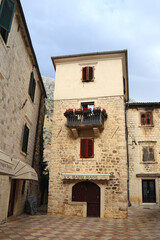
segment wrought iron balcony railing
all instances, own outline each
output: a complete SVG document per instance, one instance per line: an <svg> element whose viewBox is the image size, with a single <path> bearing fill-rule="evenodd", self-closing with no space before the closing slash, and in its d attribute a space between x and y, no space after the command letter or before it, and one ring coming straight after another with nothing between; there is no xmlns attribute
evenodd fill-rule
<svg viewBox="0 0 160 240"><path fill-rule="evenodd" d="M73 112L73 111L69 113L65 112L65 114L64 114L67 119L67 127L72 128L95 127L102 127L104 126L104 122L107 117L106 112L105 114L102 110L96 112L92 111L88 111L90 112L85 111L80 113Z"/></svg>

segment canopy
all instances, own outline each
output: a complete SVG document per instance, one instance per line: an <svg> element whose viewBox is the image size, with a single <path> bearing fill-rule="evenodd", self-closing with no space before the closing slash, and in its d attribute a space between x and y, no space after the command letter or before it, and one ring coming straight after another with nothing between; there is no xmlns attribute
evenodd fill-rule
<svg viewBox="0 0 160 240"><path fill-rule="evenodd" d="M35 170L29 165L28 164L21 161L13 158L12 161L14 165L14 173L12 177L14 179L32 180L38 181L38 176Z"/></svg>

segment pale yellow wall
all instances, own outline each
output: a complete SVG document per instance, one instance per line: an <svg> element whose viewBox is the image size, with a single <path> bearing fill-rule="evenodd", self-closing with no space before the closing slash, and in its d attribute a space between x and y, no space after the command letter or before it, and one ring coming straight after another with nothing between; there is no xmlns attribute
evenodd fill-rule
<svg viewBox="0 0 160 240"><path fill-rule="evenodd" d="M123 95L123 79L122 64L122 60L119 56L115 58L96 59L88 61L84 60L72 62L62 63L56 63L56 74L55 89L54 98L55 100L62 99L72 99L93 97L106 96L116 96ZM95 78L93 82L82 82L82 67L86 66L94 66L95 70L94 71L94 76Z"/></svg>

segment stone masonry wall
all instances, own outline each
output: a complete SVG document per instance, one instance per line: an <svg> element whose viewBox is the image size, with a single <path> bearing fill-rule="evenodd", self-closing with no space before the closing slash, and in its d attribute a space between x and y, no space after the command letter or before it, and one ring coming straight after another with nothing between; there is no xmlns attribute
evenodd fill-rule
<svg viewBox="0 0 160 240"><path fill-rule="evenodd" d="M62 173L77 173L98 174L113 173L113 176L107 181L94 181L101 189L101 217L122 218L127 217L127 157L126 150L125 127L125 118L124 101L123 97L104 97L104 98L73 100L62 100L54 102L53 133L49 168L50 172L49 199L48 214L58 214L73 215L86 216L86 204L73 202L71 200L71 193L73 185L79 181L76 181L63 182L62 177ZM74 139L70 130L66 126L66 119L64 116L65 109L72 108L74 109L80 107L80 102L89 102L94 101L96 107L100 106L106 109L108 117L104 125L104 130L101 132L99 137L94 139L94 158L84 159L80 157L80 137L94 137L93 132L91 131L81 131L80 136L76 139Z"/></svg>
<svg viewBox="0 0 160 240"><path fill-rule="evenodd" d="M10 185L9 179L8 176L2 175L0 175L0 224L3 223L5 223L7 219L7 214L6 214L8 209L8 205L3 203L8 203L9 201Z"/></svg>
<svg viewBox="0 0 160 240"><path fill-rule="evenodd" d="M5 44L0 34L0 107L0 150L11 158L15 158L24 162L30 165L32 165L34 147L36 130L38 116L40 96L42 91L40 87L40 80L36 69L33 65L33 60L31 56L30 47L27 45L21 23L19 26L19 18L16 16L20 15L16 6L16 9L8 39L7 44ZM14 211L14 215L20 214L24 209L25 200L21 193L22 184L19 183L17 192L19 193L16 198ZM22 143L24 126L26 122L30 130L29 135L27 155L22 152ZM30 79L30 75L33 70L36 82L36 86L34 102L33 103L28 93ZM8 196L10 189L10 185L9 176L0 176L0 181L5 179L6 184L3 185L5 189L1 193L1 200L3 194ZM4 216L2 216L0 211L0 221L7 217L7 213L9 197L6 197L6 201L0 201L0 209L6 211ZM28 180L25 189L27 193L28 184Z"/></svg>
<svg viewBox="0 0 160 240"><path fill-rule="evenodd" d="M140 178L136 177L136 174L144 173L147 174L160 173L160 142L159 138L160 120L160 109L158 108L152 109L153 125L149 126L141 126L140 122L140 112L144 112L147 110L144 108L136 108L132 109L128 109L127 112L128 134L129 159L129 176L130 174L129 180L130 184L129 185L130 198L131 204L136 206L142 203L142 184L141 180L146 178L142 177ZM146 144L154 147L154 151L155 161L148 163L142 161L142 146ZM160 190L159 179L154 177L149 177L146 179L155 179L156 183L156 202L159 203L160 195Z"/></svg>
<svg viewBox="0 0 160 240"><path fill-rule="evenodd" d="M38 121L37 132L35 142L36 143L34 155L33 165L32 165L33 167L36 171L38 175L39 180L40 178L40 170L39 165L40 157L40 142L41 134L43 130L44 119L45 111L45 99L43 95L42 98L40 102L40 106L39 117ZM32 181L30 185L29 192L30 195L35 194L37 198L37 202L38 206L40 205L41 193L40 189L40 185L38 181Z"/></svg>

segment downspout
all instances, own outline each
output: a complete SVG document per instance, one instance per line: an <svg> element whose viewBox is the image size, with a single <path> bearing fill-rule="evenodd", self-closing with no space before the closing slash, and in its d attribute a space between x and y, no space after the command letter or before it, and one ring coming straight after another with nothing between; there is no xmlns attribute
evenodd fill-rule
<svg viewBox="0 0 160 240"><path fill-rule="evenodd" d="M37 141L39 126L40 114L42 102L43 95L41 94L39 105L38 115L36 129L35 139L34 146L33 155L32 162L32 166L34 169L35 161L35 155L37 143Z"/></svg>
<svg viewBox="0 0 160 240"><path fill-rule="evenodd" d="M128 173L127 180L127 192L128 200L128 204L129 208L131 206L130 199L130 189L129 185L130 187L129 176L129 157L128 142L128 133L127 118L127 108L128 110L127 105L127 103L125 103L125 127L126 141L127 156L127 169Z"/></svg>

